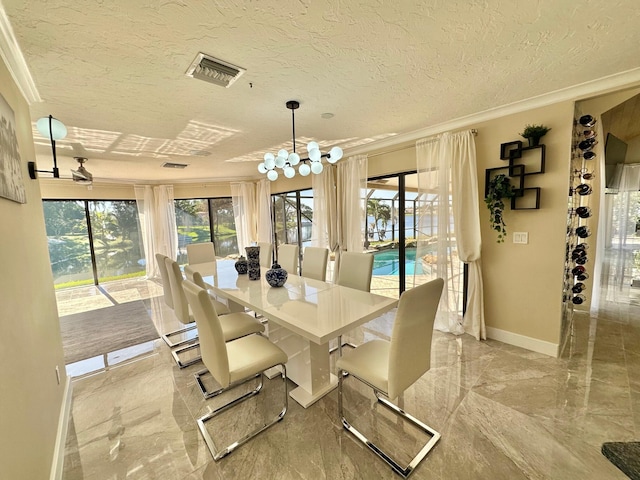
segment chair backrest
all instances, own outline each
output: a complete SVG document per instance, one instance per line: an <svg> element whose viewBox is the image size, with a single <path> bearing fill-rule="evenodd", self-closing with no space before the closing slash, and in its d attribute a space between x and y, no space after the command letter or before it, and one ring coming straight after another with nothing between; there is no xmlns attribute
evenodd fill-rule
<svg viewBox="0 0 640 480"><path fill-rule="evenodd" d="M201 357L205 366L219 384L224 388L229 386L230 380L228 354L220 321L212 304L208 292L189 280L184 280L183 285L186 298L193 312L198 330Z"/></svg>
<svg viewBox="0 0 640 480"><path fill-rule="evenodd" d="M201 288L205 290L208 290L206 285L200 272L196 271L193 271L190 279L188 274L187 278ZM185 269L186 271L186 266Z"/></svg>
<svg viewBox="0 0 640 480"><path fill-rule="evenodd" d="M163 288L163 294L164 300L166 305L173 309L174 307L171 288L165 260L167 258L164 254L156 253L155 257L160 271L162 284Z"/></svg>
<svg viewBox="0 0 640 480"><path fill-rule="evenodd" d="M173 298L174 312L176 316L181 323L186 324L193 322L193 318L189 314L189 309L182 285L183 281L182 273L177 262L167 257L165 261Z"/></svg>
<svg viewBox="0 0 640 480"><path fill-rule="evenodd" d="M340 254L340 261L338 275L336 283L339 285L348 287L368 292L370 291L370 287L372 275L373 263L374 258L372 254L352 252L344 252Z"/></svg>
<svg viewBox="0 0 640 480"><path fill-rule="evenodd" d="M204 243L187 244L186 248L187 252L188 262L190 264L198 264L202 263L215 262L216 260L214 245L212 242L202 242Z"/></svg>
<svg viewBox="0 0 640 480"><path fill-rule="evenodd" d="M269 269L273 264L273 248L271 243L263 242L259 242L258 245L260 248L260 266Z"/></svg>
<svg viewBox="0 0 640 480"><path fill-rule="evenodd" d="M289 273L295 275L299 275L299 271L298 267L299 263L299 249L298 245L287 244L283 244L278 247L278 264Z"/></svg>
<svg viewBox="0 0 640 480"><path fill-rule="evenodd" d="M395 398L399 395L429 370L430 366L432 336L434 323L444 284L443 279L438 278L434 280L406 291L401 295L392 331L389 352L388 383L388 398Z"/></svg>
<svg viewBox="0 0 640 480"><path fill-rule="evenodd" d="M326 281L326 275L328 256L329 252L327 248L313 247L305 247L302 265L302 276L308 278L324 281Z"/></svg>

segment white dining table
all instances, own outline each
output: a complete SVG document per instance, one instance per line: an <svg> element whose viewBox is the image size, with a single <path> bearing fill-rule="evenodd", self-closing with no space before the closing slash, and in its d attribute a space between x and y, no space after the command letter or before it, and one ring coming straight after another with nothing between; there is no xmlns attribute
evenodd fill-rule
<svg viewBox="0 0 640 480"><path fill-rule="evenodd" d="M369 321L394 308L398 300L321 281L290 274L284 287L271 287L264 278L264 268L259 280L249 280L248 275L239 275L235 270L233 261L223 260L216 262L216 274L203 276L212 293L220 300L226 301L233 311L247 308L268 318L268 338L288 354L287 376L298 386L290 391L290 396L305 408L312 404L337 386L337 377L330 371L329 350L329 341Z"/></svg>

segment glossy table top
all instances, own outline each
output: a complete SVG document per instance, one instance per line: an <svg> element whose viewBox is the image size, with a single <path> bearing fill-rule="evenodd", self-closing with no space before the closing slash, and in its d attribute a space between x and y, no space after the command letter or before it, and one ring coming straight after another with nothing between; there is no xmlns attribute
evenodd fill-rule
<svg viewBox="0 0 640 480"><path fill-rule="evenodd" d="M232 261L217 261L217 275L203 277L205 282L212 287L214 292L257 312L315 343L323 344L359 325L368 321L395 307L397 303L396 299L373 294L321 281L289 274L287 281L283 287L277 288L272 287L266 282L263 271L260 280L249 280L248 275L237 275Z"/></svg>

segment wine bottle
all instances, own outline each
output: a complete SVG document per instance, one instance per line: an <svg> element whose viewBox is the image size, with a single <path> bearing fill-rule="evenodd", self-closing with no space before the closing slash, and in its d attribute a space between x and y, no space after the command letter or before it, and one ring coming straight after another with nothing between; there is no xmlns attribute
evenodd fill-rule
<svg viewBox="0 0 640 480"><path fill-rule="evenodd" d="M584 266L580 265L578 265L573 268L571 272L575 276L583 274L586 272L586 268Z"/></svg>
<svg viewBox="0 0 640 480"><path fill-rule="evenodd" d="M591 232L589 228L585 226L580 226L576 228L575 232L578 237L582 238L586 238L590 236Z"/></svg>
<svg viewBox="0 0 640 480"><path fill-rule="evenodd" d="M579 123L583 126L589 128L593 127L597 122L597 120L591 115L584 115L579 118Z"/></svg>
<svg viewBox="0 0 640 480"><path fill-rule="evenodd" d="M586 285L584 283L580 282L578 282L572 287L572 291L575 293L579 293L586 289Z"/></svg>
<svg viewBox="0 0 640 480"><path fill-rule="evenodd" d="M580 185L576 186L574 190L580 195L584 196L586 195L590 195L592 192L592 188L590 185L586 184L578 184Z"/></svg>
<svg viewBox="0 0 640 480"><path fill-rule="evenodd" d="M580 206L575 209L576 214L581 218L587 218L591 217L592 213L591 209L589 207L585 206Z"/></svg>
<svg viewBox="0 0 640 480"><path fill-rule="evenodd" d="M578 305L583 303L586 302L586 298L585 296L581 294L576 294L572 299L572 301L573 303Z"/></svg>

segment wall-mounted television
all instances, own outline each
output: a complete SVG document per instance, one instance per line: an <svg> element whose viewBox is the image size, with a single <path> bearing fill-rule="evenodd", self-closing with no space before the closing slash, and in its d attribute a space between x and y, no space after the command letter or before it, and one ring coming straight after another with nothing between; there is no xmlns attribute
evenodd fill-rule
<svg viewBox="0 0 640 480"><path fill-rule="evenodd" d="M628 144L611 133L608 133L606 138L605 149L605 179L606 187L615 189L618 188L615 173L617 164L623 164L625 161Z"/></svg>

